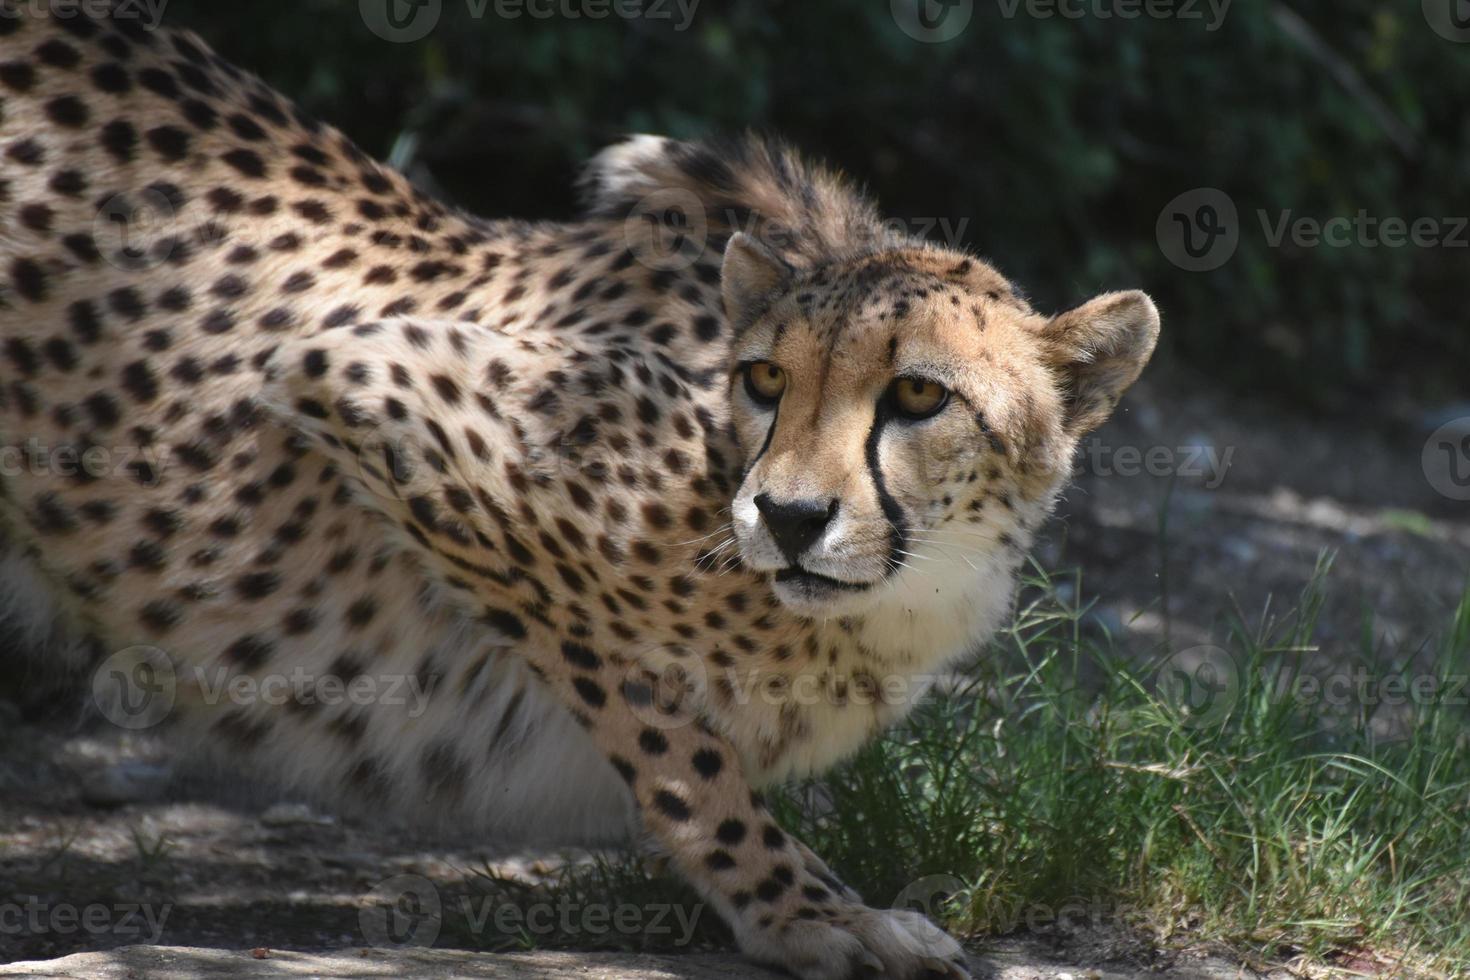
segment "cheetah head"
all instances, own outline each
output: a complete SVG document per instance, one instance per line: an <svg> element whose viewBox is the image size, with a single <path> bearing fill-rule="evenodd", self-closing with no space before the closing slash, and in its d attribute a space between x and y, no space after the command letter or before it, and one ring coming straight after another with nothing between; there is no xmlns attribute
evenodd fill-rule
<svg viewBox="0 0 1470 980"><path fill-rule="evenodd" d="M894 601L912 613L940 597L963 603L988 584L1008 583L1030 536L1064 485L1079 437L1101 423L1143 368L1155 345L1160 323L1154 304L1141 292L1108 293L1057 317L1039 315L991 268L973 258L921 245L889 249L798 272L749 235L735 234L726 249L722 276L724 301L734 334L728 386L732 417L744 457L744 475L732 506L734 535L746 566L769 576L779 601L800 614L818 617L854 615Z"/></svg>

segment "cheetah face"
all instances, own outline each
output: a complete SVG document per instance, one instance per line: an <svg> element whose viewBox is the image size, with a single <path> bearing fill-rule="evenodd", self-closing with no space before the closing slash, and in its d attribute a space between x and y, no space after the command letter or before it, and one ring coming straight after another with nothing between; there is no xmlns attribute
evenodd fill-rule
<svg viewBox="0 0 1470 980"><path fill-rule="evenodd" d="M735 336L729 383L731 413L744 456L745 474L732 504L734 535L747 567L769 575L776 595L790 609L811 616L848 616L899 599L908 610L935 596L957 597L956 579L981 582L989 571L1013 566L1027 534L1044 515L1063 481L1079 435L1101 422L1149 357L1159 326L1153 304L1141 293L1110 294L1057 318L1039 317L990 267L953 253L915 249L868 255L844 264L797 274L755 241L737 234L726 251L723 293Z"/></svg>

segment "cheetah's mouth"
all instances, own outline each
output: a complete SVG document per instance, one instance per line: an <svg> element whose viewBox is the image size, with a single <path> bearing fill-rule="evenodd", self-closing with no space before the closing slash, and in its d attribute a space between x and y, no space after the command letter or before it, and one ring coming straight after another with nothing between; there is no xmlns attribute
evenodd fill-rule
<svg viewBox="0 0 1470 980"><path fill-rule="evenodd" d="M810 598L815 598L829 592L862 592L871 588L872 583L858 582L848 582L810 571L794 565L775 572L774 582L796 587Z"/></svg>

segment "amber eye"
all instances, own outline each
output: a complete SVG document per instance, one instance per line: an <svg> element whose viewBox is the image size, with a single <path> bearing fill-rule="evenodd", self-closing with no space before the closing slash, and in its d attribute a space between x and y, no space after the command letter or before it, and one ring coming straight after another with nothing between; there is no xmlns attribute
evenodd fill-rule
<svg viewBox="0 0 1470 980"><path fill-rule="evenodd" d="M916 378L900 378L894 384L892 390L893 404L900 415L911 420L921 420L932 416L942 409L947 402L949 393L944 387L932 381Z"/></svg>
<svg viewBox="0 0 1470 980"><path fill-rule="evenodd" d="M772 405L779 400L786 387L787 379L783 370L770 362L761 361L748 364L745 368L745 383L747 392L754 401L762 405Z"/></svg>

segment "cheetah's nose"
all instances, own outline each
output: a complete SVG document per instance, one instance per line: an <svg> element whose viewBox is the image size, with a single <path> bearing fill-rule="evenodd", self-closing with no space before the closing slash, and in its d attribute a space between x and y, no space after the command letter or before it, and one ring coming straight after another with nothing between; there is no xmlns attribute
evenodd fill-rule
<svg viewBox="0 0 1470 980"><path fill-rule="evenodd" d="M819 538L838 510L839 501L835 498L827 501L812 499L799 499L787 501L775 501L769 494L761 493L754 496L754 502L775 542L782 552L791 562L796 563L800 554Z"/></svg>

